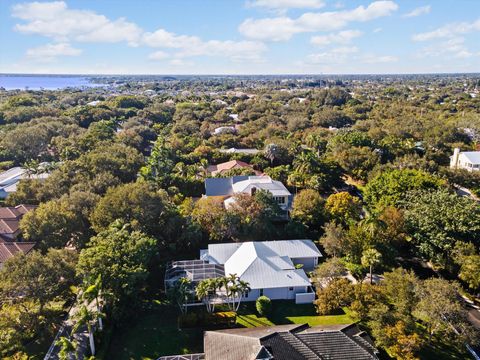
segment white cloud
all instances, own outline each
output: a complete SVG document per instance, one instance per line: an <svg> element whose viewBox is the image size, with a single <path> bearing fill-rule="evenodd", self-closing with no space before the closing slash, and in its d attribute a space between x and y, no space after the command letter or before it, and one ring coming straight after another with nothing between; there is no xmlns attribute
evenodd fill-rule
<svg viewBox="0 0 480 360"><path fill-rule="evenodd" d="M380 26L379 28L375 28L373 31L373 33L378 33L382 31L383 30Z"/></svg>
<svg viewBox="0 0 480 360"><path fill-rule="evenodd" d="M247 7L261 7L269 9L277 9L300 8L320 8L326 5L323 0L252 0L247 2Z"/></svg>
<svg viewBox="0 0 480 360"><path fill-rule="evenodd" d="M172 59L169 63L170 65L175 66L181 67L190 66L194 64L192 61L188 61L181 59Z"/></svg>
<svg viewBox="0 0 480 360"><path fill-rule="evenodd" d="M336 43L343 44L347 44L351 42L355 38L360 37L363 33L358 30L345 30L337 33L333 33L325 35L313 36L310 41L313 44L319 46L325 46Z"/></svg>
<svg viewBox="0 0 480 360"><path fill-rule="evenodd" d="M308 55L306 61L310 64L322 64L341 63L345 63L353 53L354 54L358 52L358 48L354 47L339 47L326 52L319 53L313 54Z"/></svg>
<svg viewBox="0 0 480 360"><path fill-rule="evenodd" d="M295 19L285 16L271 18L255 19L246 19L239 27L239 31L244 35L250 38L260 40L283 41L290 39L295 34L304 32L333 31L344 27L351 22L366 22L380 17L387 16L398 9L398 5L392 1L381 0L373 2L367 7L361 6L351 10L347 10L330 12L312 12L306 13Z"/></svg>
<svg viewBox="0 0 480 360"><path fill-rule="evenodd" d="M27 50L26 54L27 58L43 62L48 62L53 60L57 57L62 56L79 56L83 50L74 48L68 43L57 43L55 44L48 44L29 49Z"/></svg>
<svg viewBox="0 0 480 360"><path fill-rule="evenodd" d="M22 3L14 5L12 9L12 16L25 21L25 23L16 25L15 28L19 32L27 34L37 34L52 38L58 41L70 41L74 40L88 42L120 42L125 41L132 45L136 45L142 31L136 24L129 22L122 18L113 21L104 16L88 10L81 10L69 9L67 4L63 1L39 3L41 2Z"/></svg>
<svg viewBox="0 0 480 360"><path fill-rule="evenodd" d="M157 51L155 52L150 54L148 57L150 60L164 60L170 57L171 56L167 53L162 51Z"/></svg>
<svg viewBox="0 0 480 360"><path fill-rule="evenodd" d="M431 45L422 49L417 55L418 58L433 57L437 58L440 57L446 57L459 59L472 57L473 53L469 51L465 44L465 39L462 37L455 37L442 42L437 44Z"/></svg>
<svg viewBox="0 0 480 360"><path fill-rule="evenodd" d="M416 17L430 13L431 9L431 7L430 5L426 5L426 6L417 7L410 12L403 15L403 17L409 18L412 17Z"/></svg>
<svg viewBox="0 0 480 360"><path fill-rule="evenodd" d="M416 34L412 37L414 41L427 41L435 39L446 38L451 38L460 35L465 34L476 31L480 31L480 18L473 22L466 22L454 23L448 24L435 30L428 32Z"/></svg>
<svg viewBox="0 0 480 360"><path fill-rule="evenodd" d="M209 40L205 41L196 36L180 35L161 29L154 32L144 32L138 25L123 18L111 20L105 16L89 10L69 9L65 1L44 2L34 2L18 4L12 7L12 16L25 21L16 25L14 29L25 34L36 34L51 38L62 44L66 44L72 41L95 43L112 43L125 42L132 46L138 46L142 45L155 48L169 48L178 50L171 57L182 58L198 56L211 56L226 57L235 61L240 60L261 61L266 48L263 43L256 41ZM156 60L165 59L165 54L161 52L150 54L149 59Z"/></svg>
<svg viewBox="0 0 480 360"><path fill-rule="evenodd" d="M355 64L384 64L396 62L399 60L397 57L389 55L378 55L370 53L362 54L357 47L339 47L325 52L307 55L306 63L312 65L328 65L331 72L339 64L343 65L350 64L353 66Z"/></svg>
<svg viewBox="0 0 480 360"><path fill-rule="evenodd" d="M181 58L199 56L220 56L227 57L233 60L251 60L260 61L263 54L266 50L266 46L262 43L257 41L234 41L228 40L224 41L214 40L204 41L200 38L195 36L179 35L169 32L163 29L160 29L152 33L144 33L142 41L146 46L161 48L171 48L179 50L175 54L175 58Z"/></svg>
<svg viewBox="0 0 480 360"><path fill-rule="evenodd" d="M363 56L362 55L361 60L362 62L368 64L388 63L397 62L399 59L397 57L389 55L383 55L367 54Z"/></svg>

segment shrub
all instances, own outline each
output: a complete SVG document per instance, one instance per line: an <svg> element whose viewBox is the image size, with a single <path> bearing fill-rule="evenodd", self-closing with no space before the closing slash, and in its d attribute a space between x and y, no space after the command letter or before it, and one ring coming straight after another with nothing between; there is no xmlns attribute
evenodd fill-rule
<svg viewBox="0 0 480 360"><path fill-rule="evenodd" d="M268 297L264 296L260 296L256 301L256 309L258 313L262 316L266 316L271 312L271 308L272 306L271 301Z"/></svg>

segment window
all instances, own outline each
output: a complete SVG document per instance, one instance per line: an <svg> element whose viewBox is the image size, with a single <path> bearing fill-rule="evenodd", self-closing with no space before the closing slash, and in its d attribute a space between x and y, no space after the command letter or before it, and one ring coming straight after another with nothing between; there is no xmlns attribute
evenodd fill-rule
<svg viewBox="0 0 480 360"><path fill-rule="evenodd" d="M289 291L293 291L295 289L293 287L289 287Z"/></svg>
<svg viewBox="0 0 480 360"><path fill-rule="evenodd" d="M260 289L259 291L259 295L262 296L264 295L264 289Z"/></svg>
<svg viewBox="0 0 480 360"><path fill-rule="evenodd" d="M285 204L286 200L285 202L285 197L282 197L276 196L272 198L279 204Z"/></svg>

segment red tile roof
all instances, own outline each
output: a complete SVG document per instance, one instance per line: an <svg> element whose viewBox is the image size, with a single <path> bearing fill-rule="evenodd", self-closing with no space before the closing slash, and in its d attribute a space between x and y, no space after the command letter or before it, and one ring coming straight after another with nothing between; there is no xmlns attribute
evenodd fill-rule
<svg viewBox="0 0 480 360"><path fill-rule="evenodd" d="M17 253L22 252L26 254L34 248L35 244L34 242L0 242L0 264L11 258L17 254Z"/></svg>
<svg viewBox="0 0 480 360"><path fill-rule="evenodd" d="M19 224L20 220L23 216L27 212L36 208L36 206L32 205L22 205L24 204L13 207L0 207L0 234L8 234L12 236L15 236L19 229Z"/></svg>
<svg viewBox="0 0 480 360"><path fill-rule="evenodd" d="M213 175L220 174L226 171L236 168L251 168L253 169L251 165L242 161L236 160L232 160L227 162L226 162L215 165L212 165L208 167L208 171ZM256 170L255 173L257 173Z"/></svg>

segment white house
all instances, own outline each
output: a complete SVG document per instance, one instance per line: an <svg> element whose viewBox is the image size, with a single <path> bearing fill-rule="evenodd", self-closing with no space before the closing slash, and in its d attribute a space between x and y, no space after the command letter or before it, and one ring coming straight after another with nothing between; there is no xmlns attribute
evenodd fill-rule
<svg viewBox="0 0 480 360"><path fill-rule="evenodd" d="M205 182L206 193L205 194L206 197L220 197L224 199L225 206L227 207L236 200L232 196L236 194L244 193L252 195L258 190L262 190L270 192L274 199L279 205L282 210L286 211L291 208L292 199L292 195L282 182L271 179L269 176L235 176L228 178L207 178Z"/></svg>
<svg viewBox="0 0 480 360"><path fill-rule="evenodd" d="M15 167L0 173L0 199L4 199L11 193L16 192L19 181L23 179L38 179L42 180L47 178L50 174L46 172L37 174L33 174L29 173L26 169L19 167ZM43 163L39 165L44 168L47 163Z"/></svg>
<svg viewBox="0 0 480 360"><path fill-rule="evenodd" d="M254 301L260 296L264 295L273 300L286 299L296 299L296 294L311 294L310 300L314 300L314 294L311 289L311 283L305 271L312 271L316 266L322 254L311 240L282 240L280 241L271 241L217 244L210 244L207 249L200 251L200 258L210 264L223 265L226 275L235 274L242 280L248 282L251 289L249 293L244 295L244 301Z"/></svg>
<svg viewBox="0 0 480 360"><path fill-rule="evenodd" d="M480 151L472 151L462 152L459 148L455 148L453 154L450 158L450 167L456 169L465 169L469 171L476 171L480 170Z"/></svg>
<svg viewBox="0 0 480 360"><path fill-rule="evenodd" d="M235 127L233 126L220 126L222 127L215 128L213 133L214 135L229 134L235 134L237 131Z"/></svg>

